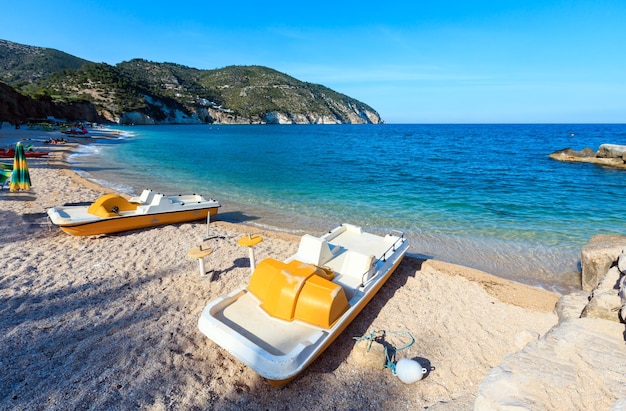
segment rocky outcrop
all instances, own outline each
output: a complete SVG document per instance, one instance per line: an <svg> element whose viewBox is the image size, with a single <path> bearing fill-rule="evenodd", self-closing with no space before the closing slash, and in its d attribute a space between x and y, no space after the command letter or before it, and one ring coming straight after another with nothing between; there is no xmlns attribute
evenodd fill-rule
<svg viewBox="0 0 626 411"><path fill-rule="evenodd" d="M589 301L584 308L581 314L581 318L585 317L598 318L618 322L620 321L619 312L621 305L618 286L621 275L617 267L611 267L595 289L594 289L589 297Z"/></svg>
<svg viewBox="0 0 626 411"><path fill-rule="evenodd" d="M592 237L586 245L582 247L581 254L582 278L582 289L589 292L595 289L609 270L609 268L615 264L626 245L626 237L615 235L597 235Z"/></svg>
<svg viewBox="0 0 626 411"><path fill-rule="evenodd" d="M556 307L559 323L541 338L530 342L518 352L509 355L483 379L479 387L474 407L475 410L519 410L550 409L585 410L589 409L626 410L626 355L624 315L626 317L626 274L621 274L626 268L626 237L614 236L595 236L581 254L583 270L593 271L593 276L588 277L587 288L594 284L592 291L580 291L561 297Z"/></svg>
<svg viewBox="0 0 626 411"><path fill-rule="evenodd" d="M221 124L332 124L379 124L383 122L377 114L366 110L357 113L346 110L343 117L335 117L313 112L301 113L287 113L275 111L271 111L259 116L246 117L235 114L233 111L208 107L198 107L190 115L175 107L171 107L161 104L152 104L152 112L157 109L162 113L157 116L151 115L143 111L126 112L121 115L118 120L120 124L148 125L163 124L204 124L208 123Z"/></svg>
<svg viewBox="0 0 626 411"><path fill-rule="evenodd" d="M624 328L623 324L599 319L584 318L564 322L554 328L539 340L528 344L525 348L514 354L505 357L501 364L490 371L479 387L474 407L475 410L608 410L618 406L626 396L626 350L623 337Z"/></svg>
<svg viewBox="0 0 626 411"><path fill-rule="evenodd" d="M347 122L340 117L333 117L317 113L284 113L273 111L262 116L262 123L271 124L343 124ZM353 124L366 124L368 123L377 124L382 121L373 113L366 112L362 115L365 116L365 121L358 113L350 112L345 113L349 120L348 123ZM374 119L374 123L370 119L370 117Z"/></svg>
<svg viewBox="0 0 626 411"><path fill-rule="evenodd" d="M557 161L572 162L583 162L590 163L617 168L626 169L626 146L610 144L604 144L599 147L598 151L593 151L592 149L588 148L578 151L568 148L551 153L549 157Z"/></svg>
<svg viewBox="0 0 626 411"><path fill-rule="evenodd" d="M616 158L624 160L626 157L626 146L621 145L609 144L604 144L599 147L599 149L597 153L597 157L602 158Z"/></svg>
<svg viewBox="0 0 626 411"><path fill-rule="evenodd" d="M155 125L156 123L154 119L144 113L140 112L125 112L119 119L119 124L126 125Z"/></svg>
<svg viewBox="0 0 626 411"><path fill-rule="evenodd" d="M626 248L624 248L614 262L606 272L599 282L596 288L593 290L588 303L582 312L581 317L588 317L599 318L617 322L626 320Z"/></svg>

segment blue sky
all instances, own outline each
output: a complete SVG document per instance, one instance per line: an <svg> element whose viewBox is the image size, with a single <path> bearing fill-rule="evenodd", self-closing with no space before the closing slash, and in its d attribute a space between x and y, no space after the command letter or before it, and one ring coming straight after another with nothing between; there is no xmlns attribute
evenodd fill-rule
<svg viewBox="0 0 626 411"><path fill-rule="evenodd" d="M0 39L36 46L54 48L91 61L115 64L134 58L142 58L157 62L172 62L202 69L212 69L232 65L260 65L270 67L304 81L321 84L371 105L389 123L626 123L626 0L585 0L553 1L549 0L489 1L416 0L409 4L385 1L321 1L312 2L280 1L162 1L24 0L3 4Z"/></svg>

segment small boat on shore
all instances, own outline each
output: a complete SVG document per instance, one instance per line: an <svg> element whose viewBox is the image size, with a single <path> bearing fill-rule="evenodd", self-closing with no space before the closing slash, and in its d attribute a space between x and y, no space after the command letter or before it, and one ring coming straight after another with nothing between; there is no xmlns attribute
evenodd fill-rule
<svg viewBox="0 0 626 411"><path fill-rule="evenodd" d="M68 129L63 129L62 128L61 133L69 135L79 136L88 134L88 132L87 128L83 125L79 127L72 127Z"/></svg>
<svg viewBox="0 0 626 411"><path fill-rule="evenodd" d="M27 158L38 158L43 156L47 156L50 152L35 151L25 150L24 153ZM8 149L0 148L0 157L3 158L13 158L15 155L15 149L12 148L7 150Z"/></svg>
<svg viewBox="0 0 626 411"><path fill-rule="evenodd" d="M106 234L167 224L172 224L206 219L208 214L212 216L217 214L220 203L213 199L207 199L198 194L176 195L172 196L166 195L149 190L144 190L140 196L128 199L115 194L105 194L89 205L75 205L55 206L46 211L52 223L56 225L63 231L70 234L80 236Z"/></svg>
<svg viewBox="0 0 626 411"><path fill-rule="evenodd" d="M211 301L205 308L199 320L200 331L275 386L284 385L294 378L315 360L357 316L396 269L409 247L403 233L394 231L384 236L364 232L361 227L344 224L319 237L306 234L301 239L297 253L283 262L270 258L261 261L252 273L248 286Z"/></svg>

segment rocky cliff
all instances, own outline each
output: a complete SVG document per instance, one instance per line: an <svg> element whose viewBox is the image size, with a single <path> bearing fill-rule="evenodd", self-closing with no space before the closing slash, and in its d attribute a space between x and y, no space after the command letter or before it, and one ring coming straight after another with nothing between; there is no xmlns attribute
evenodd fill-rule
<svg viewBox="0 0 626 411"><path fill-rule="evenodd" d="M94 105L88 102L57 103L50 100L38 100L22 95L9 86L4 83L0 82L0 122L4 121L14 124L24 123L31 118L45 118L49 116L53 116L60 119L77 120L85 120L93 122L104 122L106 119L99 114Z"/></svg>

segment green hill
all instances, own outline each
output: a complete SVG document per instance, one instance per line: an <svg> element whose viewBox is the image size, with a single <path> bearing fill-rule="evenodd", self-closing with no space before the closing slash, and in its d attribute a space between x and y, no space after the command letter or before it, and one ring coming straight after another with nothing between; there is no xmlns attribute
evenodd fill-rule
<svg viewBox="0 0 626 411"><path fill-rule="evenodd" d="M329 124L346 123L353 124L382 122L377 112L366 104L323 86L304 82L270 68L258 66L231 66L213 70L202 70L171 63L158 63L140 59L135 59L112 66L102 63L92 63L55 50L22 45L0 40L0 79L13 87L19 92L35 99L65 104L80 103L92 103L101 119L117 123L152 124L195 123L268 123Z"/></svg>
<svg viewBox="0 0 626 411"><path fill-rule="evenodd" d="M66 69L77 69L87 62L87 61L57 50L45 48L24 45L3 40L0 40L0 79L16 88L19 88L36 80L44 78L55 72Z"/></svg>

